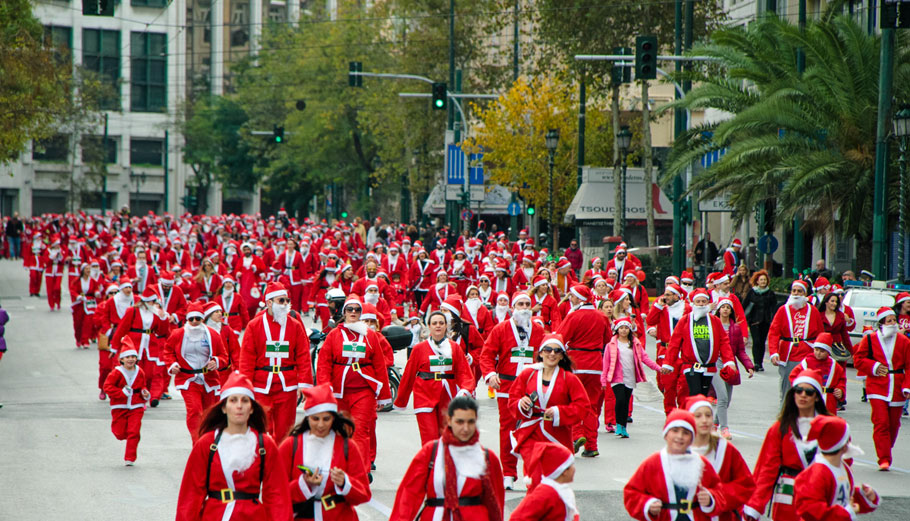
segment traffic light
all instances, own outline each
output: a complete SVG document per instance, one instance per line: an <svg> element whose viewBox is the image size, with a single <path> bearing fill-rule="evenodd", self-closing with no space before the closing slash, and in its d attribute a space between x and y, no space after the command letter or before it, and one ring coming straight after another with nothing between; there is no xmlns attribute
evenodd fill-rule
<svg viewBox="0 0 910 521"><path fill-rule="evenodd" d="M534 216L536 212L535 206L532 204L528 204L527 207L527 215L530 216Z"/></svg>
<svg viewBox="0 0 910 521"><path fill-rule="evenodd" d="M83 15L108 16L114 16L114 6L115 0L82 0L82 9Z"/></svg>
<svg viewBox="0 0 910 521"><path fill-rule="evenodd" d="M631 67L623 65L614 65L611 70L611 81L613 85L619 85L625 83L631 83ZM615 47L613 50L613 54L618 55L628 56L631 58L633 54L633 49L626 47Z"/></svg>
<svg viewBox="0 0 910 521"><path fill-rule="evenodd" d="M341 217L342 219L346 219L348 216L348 212L344 211L341 212Z"/></svg>
<svg viewBox="0 0 910 521"><path fill-rule="evenodd" d="M350 73L361 72L359 73L363 73L362 62L357 61L353 61L349 63L349 86L354 87L362 87L362 76L351 74Z"/></svg>
<svg viewBox="0 0 910 521"><path fill-rule="evenodd" d="M283 143L284 139L284 126L273 125L273 142L277 144Z"/></svg>
<svg viewBox="0 0 910 521"><path fill-rule="evenodd" d="M636 39L636 49L635 60L636 78L641 80L656 79L657 75L657 53L658 45L656 36L638 36Z"/></svg>
<svg viewBox="0 0 910 521"><path fill-rule="evenodd" d="M196 196L187 194L182 197L182 201L184 206L187 210L195 210L198 202Z"/></svg>
<svg viewBox="0 0 910 521"><path fill-rule="evenodd" d="M437 82L432 84L432 108L435 110L445 110L447 107L447 84L443 82Z"/></svg>

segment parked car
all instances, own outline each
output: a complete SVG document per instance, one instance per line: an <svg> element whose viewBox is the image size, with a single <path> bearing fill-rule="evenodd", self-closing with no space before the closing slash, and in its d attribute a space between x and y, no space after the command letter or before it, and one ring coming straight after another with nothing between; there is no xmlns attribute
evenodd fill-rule
<svg viewBox="0 0 910 521"><path fill-rule="evenodd" d="M870 283L866 283L859 281L846 281L844 285L846 292L844 304L851 307L854 312L855 324L853 329L850 333L852 344L857 344L861 339L864 326L869 326L873 328L876 326L876 316L878 309L884 306L893 307L895 303L895 296L902 291L910 291L910 286L906 285L887 283L883 281L874 281Z"/></svg>

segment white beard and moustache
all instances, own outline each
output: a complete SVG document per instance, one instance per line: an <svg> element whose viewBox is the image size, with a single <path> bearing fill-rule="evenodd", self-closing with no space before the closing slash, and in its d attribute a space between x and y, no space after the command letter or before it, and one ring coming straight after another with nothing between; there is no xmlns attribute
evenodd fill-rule
<svg viewBox="0 0 910 521"><path fill-rule="evenodd" d="M205 334L205 330L206 326L204 324L192 325L188 323L184 326L185 330L185 333L188 339L195 341L201 340Z"/></svg>
<svg viewBox="0 0 910 521"><path fill-rule="evenodd" d="M798 310L806 306L807 302L807 297L799 295L791 295L788 297L787 304L789 306L791 306Z"/></svg>
<svg viewBox="0 0 910 521"><path fill-rule="evenodd" d="M681 286L687 293L691 293L694 289L694 285L692 285L682 284Z"/></svg>
<svg viewBox="0 0 910 521"><path fill-rule="evenodd" d="M437 283L436 285L436 289L439 290L443 290L447 285L447 283Z"/></svg>
<svg viewBox="0 0 910 521"><path fill-rule="evenodd" d="M668 454L669 476L672 482L681 487L691 490L698 486L701 480L704 465L701 456L691 453L678 455L672 454Z"/></svg>
<svg viewBox="0 0 910 521"><path fill-rule="evenodd" d="M100 269L96 268L91 268L90 271L90 277L93 279L97 279L100 274Z"/></svg>
<svg viewBox="0 0 910 521"><path fill-rule="evenodd" d="M133 304L133 299L131 294L127 295L121 292L114 295L114 302L117 309L118 314L122 316L125 312L127 308Z"/></svg>
<svg viewBox="0 0 910 521"><path fill-rule="evenodd" d="M894 324L895 325L881 325L880 329L882 336L889 339L893 337L898 331L898 325Z"/></svg>
<svg viewBox="0 0 910 521"><path fill-rule="evenodd" d="M368 327L364 321L358 321L353 323L344 323L343 326L348 329L352 331L361 335L366 335L368 331Z"/></svg>
<svg viewBox="0 0 910 521"><path fill-rule="evenodd" d="M532 314L531 309L518 309L513 311L512 315L515 320L516 325L522 327L527 327L530 325L530 321Z"/></svg>
<svg viewBox="0 0 910 521"><path fill-rule="evenodd" d="M509 305L496 305L494 309L497 319L500 321L504 320L508 313L509 309Z"/></svg>
<svg viewBox="0 0 910 521"><path fill-rule="evenodd" d="M218 332L220 332L223 324L219 321L215 321L215 320L210 318L206 321L206 325L211 328Z"/></svg>
<svg viewBox="0 0 910 521"><path fill-rule="evenodd" d="M691 313L694 319L699 320L705 317L708 313L711 307L707 305L701 306L693 305Z"/></svg>
<svg viewBox="0 0 910 521"><path fill-rule="evenodd" d="M287 317L290 311L290 304L281 305L273 303L272 306L272 312L273 318L277 323L281 325L286 325Z"/></svg>
<svg viewBox="0 0 910 521"><path fill-rule="evenodd" d="M328 273L326 276L326 281L329 285L334 283L336 279L336 275L333 273Z"/></svg>
<svg viewBox="0 0 910 521"><path fill-rule="evenodd" d="M378 303L379 299L379 294L377 293L365 293L364 298L365 302L370 304L375 305Z"/></svg>
<svg viewBox="0 0 910 521"><path fill-rule="evenodd" d="M222 291L222 295L225 297L231 297L234 291L233 287L231 288L224 288Z"/></svg>
<svg viewBox="0 0 910 521"><path fill-rule="evenodd" d="M477 312L482 305L482 301L478 298L470 298L465 302L465 306L468 310L472 317L476 318Z"/></svg>

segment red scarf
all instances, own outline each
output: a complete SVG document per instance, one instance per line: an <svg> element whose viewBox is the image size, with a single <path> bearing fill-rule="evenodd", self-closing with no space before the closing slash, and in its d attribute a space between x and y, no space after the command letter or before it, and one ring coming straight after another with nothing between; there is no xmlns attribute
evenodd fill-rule
<svg viewBox="0 0 910 521"><path fill-rule="evenodd" d="M468 441L464 442L455 437L450 428L446 427L443 432L441 450L443 451L445 472L444 499L445 512L451 512L454 521L463 521L461 510L458 503L459 498L457 490L457 474L455 465L448 446L466 446L478 443L480 431L476 431ZM489 521L502 521L502 513L496 500L493 495L493 488L488 469L486 473L481 477L482 489L482 503L487 510ZM485 455L488 466L489 458L485 448Z"/></svg>

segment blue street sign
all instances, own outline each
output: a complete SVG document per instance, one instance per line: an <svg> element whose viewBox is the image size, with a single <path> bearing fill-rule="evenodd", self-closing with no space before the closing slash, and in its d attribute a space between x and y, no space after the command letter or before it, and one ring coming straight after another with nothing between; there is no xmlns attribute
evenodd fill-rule
<svg viewBox="0 0 910 521"><path fill-rule="evenodd" d="M521 205L517 202L512 202L507 206L508 215L512 216L516 216L520 215L521 211Z"/></svg>
<svg viewBox="0 0 910 521"><path fill-rule="evenodd" d="M469 158L469 184L474 185L484 185L483 153L478 154L471 154Z"/></svg>
<svg viewBox="0 0 910 521"><path fill-rule="evenodd" d="M468 173L470 185L484 185L483 153L472 154L467 159L459 146L455 144L448 144L446 151L446 172L447 184L454 184L463 185L466 162L468 160Z"/></svg>
<svg viewBox="0 0 910 521"><path fill-rule="evenodd" d="M764 235L758 239L757 244L757 248L761 253L770 255L774 253L778 248L779 243L777 239L772 235Z"/></svg>

